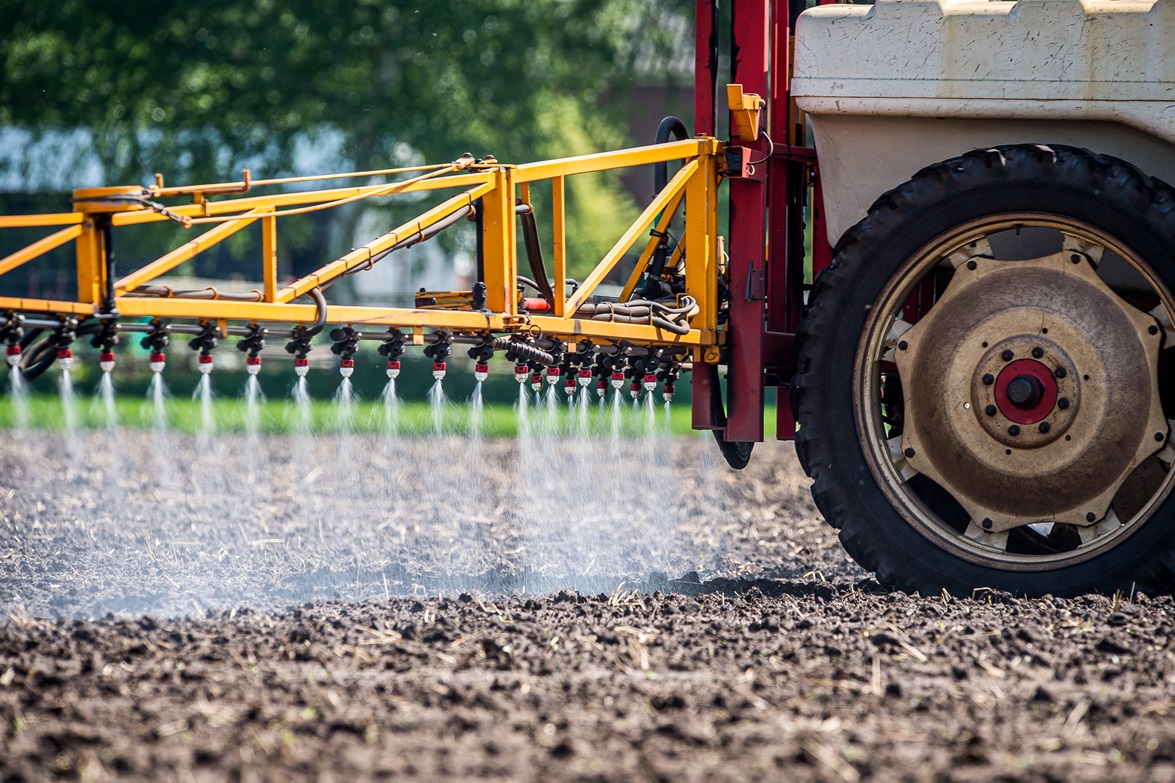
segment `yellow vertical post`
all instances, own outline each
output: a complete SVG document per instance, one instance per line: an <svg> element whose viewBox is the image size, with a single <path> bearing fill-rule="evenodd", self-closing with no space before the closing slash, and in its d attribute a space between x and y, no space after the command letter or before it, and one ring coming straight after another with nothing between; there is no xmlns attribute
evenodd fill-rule
<svg viewBox="0 0 1175 783"><path fill-rule="evenodd" d="M554 294L553 313L555 317L565 317L566 295L566 262L565 209L565 177L557 176L552 179L553 246L553 274L552 289Z"/></svg>
<svg viewBox="0 0 1175 783"><path fill-rule="evenodd" d="M98 219L109 219L104 215L100 217L89 213L82 225L82 232L76 242L76 260L78 284L78 301L84 303L98 303L102 301L106 275L106 250L103 239L103 232L97 225Z"/></svg>
<svg viewBox="0 0 1175 783"><path fill-rule="evenodd" d="M711 339L716 335L717 319L717 263L715 247L717 234L717 171L714 158L710 150L705 150L699 159L700 167L685 185L686 219L685 229L686 289L698 302L699 313L690 320L693 328L708 329Z"/></svg>
<svg viewBox="0 0 1175 783"><path fill-rule="evenodd" d="M490 311L512 316L517 313L516 289L517 285L516 234L514 214L514 184L511 168L503 167L493 171L494 188L483 197L483 249L487 307Z"/></svg>
<svg viewBox="0 0 1175 783"><path fill-rule="evenodd" d="M277 295L277 217L262 217L263 261L263 288L264 302L275 302Z"/></svg>

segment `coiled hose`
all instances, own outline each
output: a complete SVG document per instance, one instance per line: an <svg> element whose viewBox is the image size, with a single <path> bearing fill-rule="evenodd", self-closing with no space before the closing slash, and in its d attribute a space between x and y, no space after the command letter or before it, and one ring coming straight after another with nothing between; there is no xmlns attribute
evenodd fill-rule
<svg viewBox="0 0 1175 783"><path fill-rule="evenodd" d="M639 324L650 324L679 335L689 334L688 318L698 313L699 309L695 300L689 296L682 296L675 307L662 302L649 300L633 300L625 303L611 302L585 303L576 310L576 317L599 321Z"/></svg>

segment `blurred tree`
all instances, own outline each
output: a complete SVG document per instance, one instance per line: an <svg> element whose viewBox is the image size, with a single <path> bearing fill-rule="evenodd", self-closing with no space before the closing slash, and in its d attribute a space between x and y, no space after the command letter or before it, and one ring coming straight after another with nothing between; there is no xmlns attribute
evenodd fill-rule
<svg viewBox="0 0 1175 783"><path fill-rule="evenodd" d="M277 176L315 165L320 171L348 165L359 169L450 160L467 151L512 162L623 146L624 87L632 80L637 61L670 57L681 32L659 22L689 13L689 0L544 0L448 0L444 1L364 0L340 5L303 0L209 0L200 3L59 1L51 3L0 2L0 126L28 132L30 152L39 138L67 133L84 143L107 183L144 182L155 171L166 171L169 183L235 179L246 165L258 176ZM594 209L596 226L578 226L579 235L609 237L632 205L625 205L616 178L607 177L575 186L571 197L614 206ZM8 165L31 169L37 162L15 155Z"/></svg>

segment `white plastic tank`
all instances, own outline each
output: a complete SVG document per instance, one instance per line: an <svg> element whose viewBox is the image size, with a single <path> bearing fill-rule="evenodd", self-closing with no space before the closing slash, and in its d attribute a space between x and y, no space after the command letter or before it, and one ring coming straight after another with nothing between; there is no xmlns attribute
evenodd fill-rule
<svg viewBox="0 0 1175 783"><path fill-rule="evenodd" d="M1175 183L1175 0L880 0L873 5L827 5L808 10L801 16L796 33L793 95L812 123L825 193L829 237L832 242L863 216L876 197L905 181L923 167L980 147L1014 143L1070 144L1126 159L1153 176Z"/></svg>

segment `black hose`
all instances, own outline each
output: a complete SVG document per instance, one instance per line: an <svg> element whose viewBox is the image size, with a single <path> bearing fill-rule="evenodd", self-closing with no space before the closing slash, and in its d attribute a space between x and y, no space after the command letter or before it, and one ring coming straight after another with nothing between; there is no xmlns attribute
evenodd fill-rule
<svg viewBox="0 0 1175 783"><path fill-rule="evenodd" d="M314 287L307 294L314 300L317 310L315 324L304 333L305 338L311 338L321 332L325 325L327 320L327 311L328 307L324 295L319 287Z"/></svg>
<svg viewBox="0 0 1175 783"><path fill-rule="evenodd" d="M644 289L647 296L656 297L662 294L659 280L664 271L669 254L668 242L659 241L656 246L649 266ZM688 133L682 121L674 116L668 116L661 121L657 130L655 144L663 144L668 142L671 135L681 142L688 139ZM662 161L654 164L654 197L662 192L668 183L668 161ZM659 222L660 216L653 223Z"/></svg>
<svg viewBox="0 0 1175 783"><path fill-rule="evenodd" d="M546 271L534 211L529 205L521 204L515 209L521 218L525 250L532 276L537 285L536 289L544 299L553 306L554 302L554 295L552 285ZM526 207L525 211L518 207Z"/></svg>
<svg viewBox="0 0 1175 783"><path fill-rule="evenodd" d="M490 341L493 348L500 351L511 351L516 355L527 360L550 366L556 363L555 357L551 354L525 342L515 341L502 337L495 337Z"/></svg>

